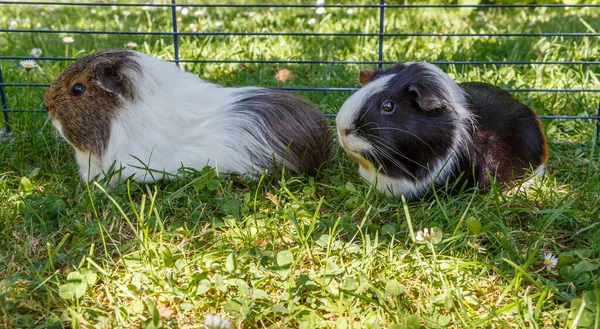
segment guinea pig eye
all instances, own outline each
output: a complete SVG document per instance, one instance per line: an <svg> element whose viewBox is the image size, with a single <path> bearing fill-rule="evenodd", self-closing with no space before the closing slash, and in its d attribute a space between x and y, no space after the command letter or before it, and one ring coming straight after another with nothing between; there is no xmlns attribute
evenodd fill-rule
<svg viewBox="0 0 600 329"><path fill-rule="evenodd" d="M389 115L394 113L396 108L396 104L394 102L389 100L385 100L382 104L381 108L381 112L386 115Z"/></svg>
<svg viewBox="0 0 600 329"><path fill-rule="evenodd" d="M73 85L71 89L71 94L74 96L79 96L83 95L86 89L85 85L84 85L81 83L77 83Z"/></svg>

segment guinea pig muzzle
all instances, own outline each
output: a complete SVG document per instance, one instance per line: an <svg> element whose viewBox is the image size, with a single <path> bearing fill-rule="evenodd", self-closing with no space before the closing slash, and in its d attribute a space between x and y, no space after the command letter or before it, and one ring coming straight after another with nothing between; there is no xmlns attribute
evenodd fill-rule
<svg viewBox="0 0 600 329"><path fill-rule="evenodd" d="M374 168L373 164L362 155L361 149L365 146L363 141L356 137L352 134L352 129L346 128L338 128L338 134L340 143L347 155L358 162L361 167L368 171Z"/></svg>

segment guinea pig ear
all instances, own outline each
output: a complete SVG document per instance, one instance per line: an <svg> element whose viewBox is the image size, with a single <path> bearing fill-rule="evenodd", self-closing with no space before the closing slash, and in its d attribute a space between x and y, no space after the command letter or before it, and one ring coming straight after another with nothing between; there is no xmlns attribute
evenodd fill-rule
<svg viewBox="0 0 600 329"><path fill-rule="evenodd" d="M119 94L125 97L130 97L129 89L129 83L126 78L119 72L117 67L114 63L107 60L102 61L94 64L93 69L95 74L93 80L95 83L105 90L110 93L114 93Z"/></svg>
<svg viewBox="0 0 600 329"><path fill-rule="evenodd" d="M420 106L424 110L432 110L445 108L448 106L448 102L444 99L442 95L437 94L434 90L415 83L408 86L408 91L415 100Z"/></svg>
<svg viewBox="0 0 600 329"><path fill-rule="evenodd" d="M359 81L362 86L363 86L372 81L374 77L376 71L364 69L360 71L359 76Z"/></svg>

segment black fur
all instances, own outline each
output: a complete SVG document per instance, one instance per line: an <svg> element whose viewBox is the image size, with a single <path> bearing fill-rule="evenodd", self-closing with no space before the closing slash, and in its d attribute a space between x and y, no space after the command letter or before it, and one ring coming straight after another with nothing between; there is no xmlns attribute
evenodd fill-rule
<svg viewBox="0 0 600 329"><path fill-rule="evenodd" d="M370 81L393 75L387 86L365 100L355 119L353 133L365 138L377 151L366 151L361 154L387 177L408 179L414 182L423 180L432 174L430 170L447 161L458 126L464 128L457 164L449 176L437 182L438 186L456 182L458 187L478 187L484 189L490 185L488 173L499 181L507 183L524 175L527 169L534 169L545 162L547 157L547 146L545 136L536 113L503 90L490 84L473 82L458 84L466 93L461 95L460 89L449 78L419 63L408 65L400 64L383 71L370 72ZM392 100L397 106L395 113L388 114L381 111L382 102ZM460 116L455 108L458 101L472 116L472 121Z"/></svg>
<svg viewBox="0 0 600 329"><path fill-rule="evenodd" d="M490 84L474 82L469 82L460 84L468 95L469 109L476 117L477 128L473 135L473 147L475 156L472 160L472 165L475 170L477 180L485 187L489 184L487 171L501 181L506 181L521 178L527 169L534 169L546 161L547 155L547 145L544 133L536 113L526 106L515 99L506 91Z"/></svg>

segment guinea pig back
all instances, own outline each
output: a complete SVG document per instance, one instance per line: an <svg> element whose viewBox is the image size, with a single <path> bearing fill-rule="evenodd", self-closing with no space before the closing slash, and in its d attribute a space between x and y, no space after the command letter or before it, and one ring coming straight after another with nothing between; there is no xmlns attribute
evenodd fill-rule
<svg viewBox="0 0 600 329"><path fill-rule="evenodd" d="M389 196L404 196L409 199L421 198L427 191L449 185L457 188L474 187L485 190L490 184L490 176L509 187L531 170L538 176L543 174L548 154L547 142L538 116L533 110L518 101L505 91L489 84L473 82L458 84L436 66L426 63L400 63L386 70L362 70L360 76L360 83L364 86L345 101L336 118L339 142L347 153L359 162L359 174Z"/></svg>
<svg viewBox="0 0 600 329"><path fill-rule="evenodd" d="M279 164L294 172L314 173L329 156L332 139L329 121L312 104L287 92L255 87L227 88L204 81L194 74L182 71L173 64L138 52L118 49L100 51L77 61L63 71L47 90L44 100L50 118L61 135L73 146L81 175L83 179L102 178L112 166L122 170L122 176L133 176L134 180L149 182L175 175L183 167L200 169L207 165L218 168L219 172L230 172L246 174L259 174Z"/></svg>

